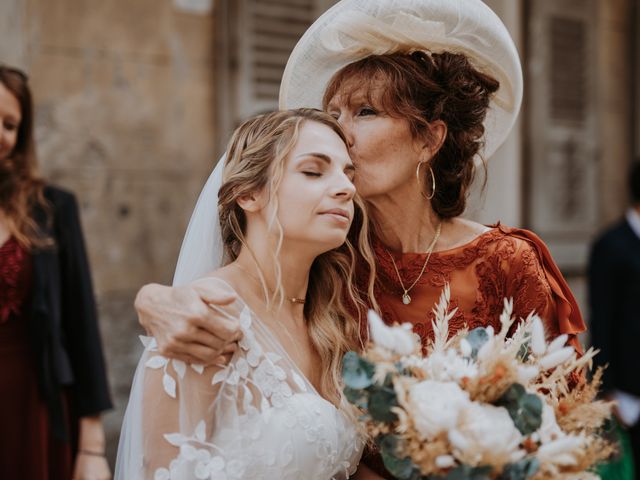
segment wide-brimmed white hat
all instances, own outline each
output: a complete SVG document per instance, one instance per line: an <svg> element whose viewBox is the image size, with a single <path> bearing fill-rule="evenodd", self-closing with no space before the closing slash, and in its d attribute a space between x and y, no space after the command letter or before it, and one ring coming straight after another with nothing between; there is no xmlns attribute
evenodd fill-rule
<svg viewBox="0 0 640 480"><path fill-rule="evenodd" d="M281 109L308 107L322 108L323 94L332 76L343 67L368 56L420 50L436 53L446 51L465 54L476 69L495 77L501 84L491 103L485 121L485 147L482 155L487 159L502 144L514 124L521 105L523 84L522 73L518 52L505 26L496 14L480 0L341 0L313 23L299 41L290 56L283 75L280 89L279 104Z"/></svg>

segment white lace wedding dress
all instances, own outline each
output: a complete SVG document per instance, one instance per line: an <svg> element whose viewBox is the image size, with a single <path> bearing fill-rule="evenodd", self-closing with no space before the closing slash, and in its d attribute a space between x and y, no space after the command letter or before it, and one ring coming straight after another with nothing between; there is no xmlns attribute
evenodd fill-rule
<svg viewBox="0 0 640 480"><path fill-rule="evenodd" d="M363 449L363 441L345 403L338 409L319 394L292 361L276 337L241 299L219 310L231 318L239 318L244 337L239 343L240 347L226 368L196 366L162 357L157 352L154 339L148 339L136 373L121 435L115 476L117 480L154 479L319 479L347 479L355 470ZM232 288L220 280L222 288Z"/></svg>

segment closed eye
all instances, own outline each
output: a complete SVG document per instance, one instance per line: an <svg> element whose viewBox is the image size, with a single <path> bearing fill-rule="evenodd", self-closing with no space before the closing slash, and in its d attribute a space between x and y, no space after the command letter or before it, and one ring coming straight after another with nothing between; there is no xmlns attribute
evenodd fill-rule
<svg viewBox="0 0 640 480"><path fill-rule="evenodd" d="M305 176L314 177L320 177L322 174L318 172L308 171L302 171L302 172Z"/></svg>
<svg viewBox="0 0 640 480"><path fill-rule="evenodd" d="M349 180L353 183L355 176L356 170L354 165L350 165L346 167L344 171L345 175L349 178Z"/></svg>

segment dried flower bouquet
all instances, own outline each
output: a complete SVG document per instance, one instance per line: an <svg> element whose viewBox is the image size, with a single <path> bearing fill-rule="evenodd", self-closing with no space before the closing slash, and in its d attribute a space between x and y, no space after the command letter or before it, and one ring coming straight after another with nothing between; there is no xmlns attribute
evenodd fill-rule
<svg viewBox="0 0 640 480"><path fill-rule="evenodd" d="M449 311L449 289L445 288L435 309L434 338L423 357L421 343L408 324L389 327L372 311L369 315L371 342L363 355L351 351L345 355L343 369L346 397L362 411L361 422L368 435L378 446L387 469L398 479L422 480L493 479L507 480L580 479L599 478L589 470L612 453L612 447L599 434L600 425L611 415L611 403L595 400L602 372L597 371L590 382L581 373L591 366L591 361L596 352L591 349L579 357L571 346L565 346L568 336L562 335L547 344L543 324L539 317L532 315L518 324L513 335L507 336L516 319L512 317L512 302L506 300L499 333L489 327L461 331L449 338L448 324L456 310ZM569 376L580 372L578 385L569 385Z"/></svg>

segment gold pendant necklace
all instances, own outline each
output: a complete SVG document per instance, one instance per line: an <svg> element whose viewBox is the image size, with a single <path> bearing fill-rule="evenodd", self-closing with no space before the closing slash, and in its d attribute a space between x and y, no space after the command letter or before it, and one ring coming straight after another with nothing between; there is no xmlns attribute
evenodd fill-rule
<svg viewBox="0 0 640 480"><path fill-rule="evenodd" d="M396 264L394 259L390 252L386 250L391 260L403 291L402 297L402 301L404 305L409 305L412 300L409 294L410 290L415 286L422 276L430 259L431 255L440 235L442 222L440 222L437 227L435 235L432 241L427 250L427 256L423 265L420 273L411 285L407 289L405 287Z"/></svg>

